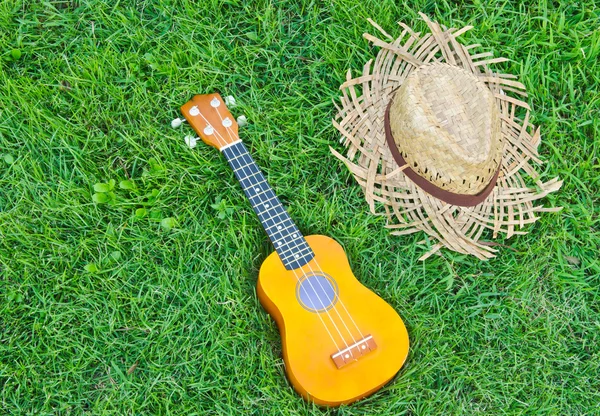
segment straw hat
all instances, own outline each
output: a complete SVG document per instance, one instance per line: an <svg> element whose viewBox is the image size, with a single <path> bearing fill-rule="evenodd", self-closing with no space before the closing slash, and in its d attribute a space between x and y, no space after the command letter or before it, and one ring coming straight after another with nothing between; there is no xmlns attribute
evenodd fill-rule
<svg viewBox="0 0 600 416"><path fill-rule="evenodd" d="M558 178L542 183L534 166L542 163L537 152L541 131L530 123L530 107L520 97L526 97L525 88L514 76L493 72L489 66L507 59L493 58L490 52L473 53L480 45L465 46L456 41L459 36L473 27L468 26L458 30L441 26L421 14L431 33L416 33L401 22L402 33L396 40L369 18L370 23L382 34L386 42L368 34L363 36L381 49L374 60L366 63L361 76L353 79L349 71L342 87L341 106L332 124L341 132L347 155L330 150L346 164L364 191L372 213L386 216L393 235L400 235L423 231L436 240L429 252L422 256L422 261L443 247L484 259L492 258L499 244L482 240L490 236L523 234L522 227L538 220L537 213L562 209L534 206L535 201L559 189L562 183Z"/></svg>

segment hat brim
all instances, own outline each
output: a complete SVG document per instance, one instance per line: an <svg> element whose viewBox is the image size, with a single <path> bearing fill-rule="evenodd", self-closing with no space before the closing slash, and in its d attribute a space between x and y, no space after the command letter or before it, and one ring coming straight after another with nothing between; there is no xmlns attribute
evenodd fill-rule
<svg viewBox="0 0 600 416"><path fill-rule="evenodd" d="M443 247L483 259L494 257L496 250L486 231L495 239L502 232L508 237L524 233L522 227L537 221L539 212L561 210L534 205L534 202L559 189L562 183L557 177L543 183L534 165L542 163L536 150L541 140L540 130L530 123L530 107L519 96L526 96L524 85L515 80L515 76L492 72L489 65L507 60L503 58L492 58L489 52L471 54L478 45L465 46L459 43L457 37L469 30L470 26L460 29L442 27L421 14L431 32L421 35L400 22L403 32L396 40L375 23L370 21L389 42L364 34L365 38L381 48L375 60L366 63L360 76L355 78L348 72L346 81L340 88L342 92L341 105L333 124L341 133L348 153L344 156L332 149L333 153L344 162L362 188L372 213L385 216L393 235L402 235L423 231L436 241L421 259L425 259ZM392 154L395 147L388 145L385 129L385 112L394 93L413 69L429 62L445 62L465 68L477 76L490 88L497 102L505 145L495 185L483 199L471 206L446 201L418 184L418 178L411 177L410 168Z"/></svg>

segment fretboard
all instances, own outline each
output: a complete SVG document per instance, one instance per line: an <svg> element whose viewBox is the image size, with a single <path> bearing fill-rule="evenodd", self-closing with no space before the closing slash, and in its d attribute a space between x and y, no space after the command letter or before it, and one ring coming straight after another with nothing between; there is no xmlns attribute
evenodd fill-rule
<svg viewBox="0 0 600 416"><path fill-rule="evenodd" d="M286 269L291 270L299 268L309 262L315 255L279 200L242 142L239 141L222 149L223 154L229 163L267 234Z"/></svg>

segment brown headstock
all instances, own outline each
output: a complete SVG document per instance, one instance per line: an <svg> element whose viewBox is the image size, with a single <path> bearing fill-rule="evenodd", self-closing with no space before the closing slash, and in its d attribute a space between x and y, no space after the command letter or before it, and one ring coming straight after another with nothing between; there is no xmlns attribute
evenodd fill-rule
<svg viewBox="0 0 600 416"><path fill-rule="evenodd" d="M205 143L219 149L238 140L238 126L236 121L229 111L222 98L218 93L211 93L213 94L197 95L181 107L181 112L192 127Z"/></svg>

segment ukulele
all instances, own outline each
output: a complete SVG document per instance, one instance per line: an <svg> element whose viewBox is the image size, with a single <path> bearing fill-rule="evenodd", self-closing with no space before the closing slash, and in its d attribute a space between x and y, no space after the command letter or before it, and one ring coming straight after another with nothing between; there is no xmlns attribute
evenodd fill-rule
<svg viewBox="0 0 600 416"><path fill-rule="evenodd" d="M402 366L408 354L409 342L407 331L402 320L392 307L360 283L353 275L343 248L335 240L321 235L303 236L286 211L238 136L238 126L219 94L197 95L181 107L182 114L205 143L219 149L229 164L275 248L275 252L269 255L261 265L257 285L257 294L262 305L275 321L280 332L286 373L293 387L305 398L318 404L334 406L349 403L367 396L376 391L392 378Z"/></svg>

